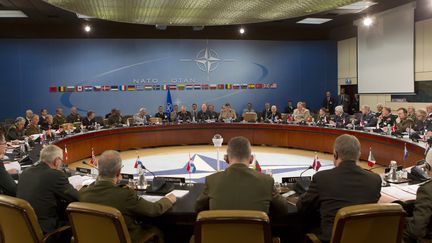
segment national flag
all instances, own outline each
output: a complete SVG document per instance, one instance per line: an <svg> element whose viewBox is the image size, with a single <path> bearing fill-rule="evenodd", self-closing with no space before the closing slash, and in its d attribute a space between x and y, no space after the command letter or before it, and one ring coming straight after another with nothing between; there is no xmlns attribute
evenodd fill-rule
<svg viewBox="0 0 432 243"><path fill-rule="evenodd" d="M225 84L225 89L230 90L232 89L232 84Z"/></svg>
<svg viewBox="0 0 432 243"><path fill-rule="evenodd" d="M195 173L196 171L196 167L193 160L191 156L189 154L189 160L186 167L186 171L189 173Z"/></svg>
<svg viewBox="0 0 432 243"><path fill-rule="evenodd" d="M153 90L153 85L145 85L144 88L144 90L149 91Z"/></svg>
<svg viewBox="0 0 432 243"><path fill-rule="evenodd" d="M87 92L93 91L93 86L84 86L84 91Z"/></svg>
<svg viewBox="0 0 432 243"><path fill-rule="evenodd" d="M172 90L177 90L177 86L175 85L169 85L169 89Z"/></svg>
<svg viewBox="0 0 432 243"><path fill-rule="evenodd" d="M153 85L153 90L161 90L161 85Z"/></svg>
<svg viewBox="0 0 432 243"><path fill-rule="evenodd" d="M67 86L66 89L67 92L75 92L76 90L75 86Z"/></svg>
<svg viewBox="0 0 432 243"><path fill-rule="evenodd" d="M102 91L110 91L111 90L111 86L105 85L106 86L102 86Z"/></svg>
<svg viewBox="0 0 432 243"><path fill-rule="evenodd" d="M272 89L276 89L277 87L277 83L273 83L271 84L270 85L271 90Z"/></svg>
<svg viewBox="0 0 432 243"><path fill-rule="evenodd" d="M406 144L405 142L404 149L404 160L407 160L409 156L409 154L408 150L406 146Z"/></svg>
<svg viewBox="0 0 432 243"><path fill-rule="evenodd" d="M263 88L265 89L269 89L271 85L269 84L263 84Z"/></svg>
<svg viewBox="0 0 432 243"><path fill-rule="evenodd" d="M122 91L127 91L127 86L125 85L119 85L119 90Z"/></svg>
<svg viewBox="0 0 432 243"><path fill-rule="evenodd" d="M217 89L217 85L215 84L210 84L209 88L211 89L209 90L216 90Z"/></svg>
<svg viewBox="0 0 432 243"><path fill-rule="evenodd" d="M57 87L55 86L50 86L49 88L49 92L57 92Z"/></svg>
<svg viewBox="0 0 432 243"><path fill-rule="evenodd" d="M240 86L242 85L238 84L233 84L233 89L240 89Z"/></svg>
<svg viewBox="0 0 432 243"><path fill-rule="evenodd" d="M202 86L199 84L195 84L194 86L194 90L201 90Z"/></svg>
<svg viewBox="0 0 432 243"><path fill-rule="evenodd" d="M117 85L113 85L110 87L110 91L118 91L119 90L119 86Z"/></svg>
<svg viewBox="0 0 432 243"><path fill-rule="evenodd" d="M134 85L128 85L127 88L128 91L136 91L136 86Z"/></svg>
<svg viewBox="0 0 432 243"><path fill-rule="evenodd" d="M141 169L144 169L144 166L141 160L140 159L139 155L138 155L134 165L134 168L137 169L138 167L139 165Z"/></svg>
<svg viewBox="0 0 432 243"><path fill-rule="evenodd" d="M136 86L136 91L143 91L144 89L144 85L136 85L135 88Z"/></svg>
<svg viewBox="0 0 432 243"><path fill-rule="evenodd" d="M222 90L226 87L225 86L224 84L218 84L217 87L217 89Z"/></svg>
<svg viewBox="0 0 432 243"><path fill-rule="evenodd" d="M321 164L320 162L317 154L315 154L314 160L312 166L312 170L313 168L316 172L317 171L321 168Z"/></svg>
<svg viewBox="0 0 432 243"><path fill-rule="evenodd" d="M94 86L94 91L101 91L102 90L102 86Z"/></svg>
<svg viewBox="0 0 432 243"><path fill-rule="evenodd" d="M253 84L248 84L248 89L254 89L255 87L255 85Z"/></svg>
<svg viewBox="0 0 432 243"><path fill-rule="evenodd" d="M202 84L201 87L202 90L208 90L209 89L209 85L207 84Z"/></svg>
<svg viewBox="0 0 432 243"><path fill-rule="evenodd" d="M161 85L161 90L168 90L168 85Z"/></svg>
<svg viewBox="0 0 432 243"><path fill-rule="evenodd" d="M256 171L261 173L262 171L262 169L257 159L256 158L255 154L254 156L254 162L253 160L251 168Z"/></svg>
<svg viewBox="0 0 432 243"><path fill-rule="evenodd" d="M193 90L194 86L193 84L187 84L186 86L186 90Z"/></svg>
<svg viewBox="0 0 432 243"><path fill-rule="evenodd" d="M93 146L91 149L91 157L90 164L94 166L97 166L97 162L94 151Z"/></svg>
<svg viewBox="0 0 432 243"><path fill-rule="evenodd" d="M171 114L172 111L173 113L173 107L171 94L169 88L167 91L166 103L166 107L165 105L166 109L165 110L168 115L168 117L170 117L169 114Z"/></svg>
<svg viewBox="0 0 432 243"><path fill-rule="evenodd" d="M241 84L241 89L247 89L248 88L248 84Z"/></svg>
<svg viewBox="0 0 432 243"><path fill-rule="evenodd" d="M376 161L373 155L371 148L370 149L370 150L368 158L368 166L372 168L376 163Z"/></svg>
<svg viewBox="0 0 432 243"><path fill-rule="evenodd" d="M82 92L83 90L83 86L76 86L76 92Z"/></svg>
<svg viewBox="0 0 432 243"><path fill-rule="evenodd" d="M396 124L394 124L391 129L391 130L393 133L396 132L397 129Z"/></svg>
<svg viewBox="0 0 432 243"><path fill-rule="evenodd" d="M255 88L258 89L262 89L263 88L263 84L262 83L260 84L255 84Z"/></svg>
<svg viewBox="0 0 432 243"><path fill-rule="evenodd" d="M185 90L186 86L185 84L178 84L177 87L178 90Z"/></svg>
<svg viewBox="0 0 432 243"><path fill-rule="evenodd" d="M64 151L64 155L63 153L64 161L67 162L68 160L68 152L67 147L65 144Z"/></svg>

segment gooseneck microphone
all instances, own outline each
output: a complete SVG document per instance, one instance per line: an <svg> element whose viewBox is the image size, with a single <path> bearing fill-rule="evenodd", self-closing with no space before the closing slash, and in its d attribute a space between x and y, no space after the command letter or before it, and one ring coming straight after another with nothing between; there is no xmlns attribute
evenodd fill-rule
<svg viewBox="0 0 432 243"><path fill-rule="evenodd" d="M82 161L82 165L83 164L87 165L97 170L99 170L98 167L95 166L86 162L87 161Z"/></svg>
<svg viewBox="0 0 432 243"><path fill-rule="evenodd" d="M309 170L313 168L314 167L310 166L308 168L301 172L299 177L302 177L303 173L304 173Z"/></svg>
<svg viewBox="0 0 432 243"><path fill-rule="evenodd" d="M152 174L153 177L156 178L156 176L153 172L148 169L141 163L142 170L143 169L147 171Z"/></svg>

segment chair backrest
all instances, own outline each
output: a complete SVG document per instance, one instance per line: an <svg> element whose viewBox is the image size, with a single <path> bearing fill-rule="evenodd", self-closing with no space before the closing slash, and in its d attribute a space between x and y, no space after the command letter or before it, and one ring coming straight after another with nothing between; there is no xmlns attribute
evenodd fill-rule
<svg viewBox="0 0 432 243"><path fill-rule="evenodd" d="M218 242L231 243L243 242L254 243L268 243L272 242L271 231L268 217L266 213L259 211L235 210L214 210L210 211L203 211L199 213L195 225L195 243L214 243Z"/></svg>
<svg viewBox="0 0 432 243"><path fill-rule="evenodd" d="M78 202L74 202L68 205L66 210L68 214L74 237L74 242L79 243L130 243L131 241L124 219L120 211L114 208L97 204Z"/></svg>
<svg viewBox="0 0 432 243"><path fill-rule="evenodd" d="M0 242L3 243L42 243L43 234L38 222L37 217L33 209L28 202L22 199L17 198L4 195L0 195Z"/></svg>
<svg viewBox="0 0 432 243"><path fill-rule="evenodd" d="M367 204L351 206L346 207L339 210L335 218L333 229L332 243L358 243L363 242L396 243L401 242L404 225L405 213L401 205L393 203L386 204Z"/></svg>
<svg viewBox="0 0 432 243"><path fill-rule="evenodd" d="M162 118L158 117L151 117L149 120L150 123L154 124L158 123L161 124L162 122Z"/></svg>
<svg viewBox="0 0 432 243"><path fill-rule="evenodd" d="M257 113L253 112L246 112L244 113L244 117L243 119L247 122L253 122L257 121Z"/></svg>

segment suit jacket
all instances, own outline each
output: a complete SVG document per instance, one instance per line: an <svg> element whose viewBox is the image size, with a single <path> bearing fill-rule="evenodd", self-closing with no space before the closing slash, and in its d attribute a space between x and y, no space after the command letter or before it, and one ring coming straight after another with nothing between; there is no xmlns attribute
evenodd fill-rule
<svg viewBox="0 0 432 243"><path fill-rule="evenodd" d="M197 120L199 121L203 121L211 119L210 114L211 113L207 110L208 111L204 112L201 110L200 110L197 115Z"/></svg>
<svg viewBox="0 0 432 243"><path fill-rule="evenodd" d="M233 164L224 171L216 173L206 177L204 190L197 200L196 205L196 211L211 210L256 210L270 213L270 207L273 214L275 212L283 214L288 212L287 201L275 191L273 178L265 174L260 173L250 168L243 164Z"/></svg>
<svg viewBox="0 0 432 243"><path fill-rule="evenodd" d="M322 103L322 107L326 108L330 114L333 114L334 113L335 101L333 97L330 97L329 101L325 96Z"/></svg>
<svg viewBox="0 0 432 243"><path fill-rule="evenodd" d="M292 106L286 106L284 110L284 113L291 114L293 113L294 109L294 107Z"/></svg>
<svg viewBox="0 0 432 243"><path fill-rule="evenodd" d="M178 112L177 115L177 120L182 120L184 122L188 121L192 121L192 117L190 112L188 111L185 112L187 113Z"/></svg>
<svg viewBox="0 0 432 243"><path fill-rule="evenodd" d="M355 161L345 161L333 169L321 171L315 174L308 191L302 195L297 203L298 212L307 215L314 212L320 212L321 220L321 233L318 238L326 241L330 240L335 216L338 210L347 206L359 204L376 203L380 199L381 181L380 176L371 172L365 170L357 166Z"/></svg>
<svg viewBox="0 0 432 243"><path fill-rule="evenodd" d="M361 124L365 127L376 127L378 119L377 118L374 113L370 112L367 114L361 114L360 119L358 121L359 126Z"/></svg>
<svg viewBox="0 0 432 243"><path fill-rule="evenodd" d="M78 201L79 197L78 191L73 188L65 174L61 171L51 168L45 163L42 162L27 169L20 175L17 193L17 197L28 201L35 211L42 229L45 233L50 232L63 225L66 218L62 218L61 214L64 214L66 206L71 202Z"/></svg>
<svg viewBox="0 0 432 243"><path fill-rule="evenodd" d="M82 125L86 127L90 127L95 125L96 121L94 118L91 120L90 121L88 117L85 117L82 121Z"/></svg>
<svg viewBox="0 0 432 243"><path fill-rule="evenodd" d="M213 120L217 120L219 116L219 114L217 112L213 111L208 111L209 115L209 118Z"/></svg>
<svg viewBox="0 0 432 243"><path fill-rule="evenodd" d="M394 125L396 120L396 116L391 114L386 117L382 117L384 118L379 122L379 127L387 127L388 125L392 126Z"/></svg>
<svg viewBox="0 0 432 243"><path fill-rule="evenodd" d="M142 216L155 217L160 216L172 207L172 203L167 198L163 198L154 203L150 202L138 197L134 190L126 187L125 188L115 185L111 182L107 181L98 181L86 188L83 188L80 192L80 201L85 202L100 204L116 208L121 212L125 220L127 227L132 239L132 242L137 242L144 229L139 224L135 223L135 219Z"/></svg>
<svg viewBox="0 0 432 243"><path fill-rule="evenodd" d="M271 113L270 112L266 118L267 121L276 122L278 122L276 121L282 119L281 114L280 112L276 112L275 114Z"/></svg>
<svg viewBox="0 0 432 243"><path fill-rule="evenodd" d="M344 128L348 123L350 123L349 115L346 113L344 113L340 116L335 115L330 119L332 120L336 123L336 127L340 128Z"/></svg>
<svg viewBox="0 0 432 243"><path fill-rule="evenodd" d="M337 105L342 105L344 110L344 112L348 112L349 111L350 101L350 97L346 94L342 95L339 95L338 98Z"/></svg>
<svg viewBox="0 0 432 243"><path fill-rule="evenodd" d="M6 139L7 141L18 140L24 140L24 135L25 137L24 130L18 131L17 127L14 125L12 125L8 130L6 135Z"/></svg>
<svg viewBox="0 0 432 243"><path fill-rule="evenodd" d="M168 114L164 112L160 113L158 113L160 112L156 113L154 117L159 118L160 118L164 121L165 121L169 120L169 116Z"/></svg>
<svg viewBox="0 0 432 243"><path fill-rule="evenodd" d="M15 181L13 179L9 173L7 172L3 163L3 161L0 161L0 194L4 194L10 196L16 196L16 190L17 190Z"/></svg>
<svg viewBox="0 0 432 243"><path fill-rule="evenodd" d="M432 226L431 222L432 216L432 182L429 181L418 188L416 200L414 206L413 216L407 220L406 229L404 235L404 242L415 242L419 241L423 238L431 239L432 233Z"/></svg>
<svg viewBox="0 0 432 243"><path fill-rule="evenodd" d="M264 109L261 114L263 120L265 120L267 118L268 114L272 113L271 112L270 108L268 109Z"/></svg>

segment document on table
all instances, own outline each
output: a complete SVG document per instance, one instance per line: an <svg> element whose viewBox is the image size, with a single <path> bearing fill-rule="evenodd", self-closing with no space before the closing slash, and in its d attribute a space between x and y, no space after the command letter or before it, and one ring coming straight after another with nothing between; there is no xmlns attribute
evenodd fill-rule
<svg viewBox="0 0 432 243"><path fill-rule="evenodd" d="M14 161L12 162L5 162L3 163L5 168L7 171L15 169L19 173L21 173L21 167L19 163L20 162Z"/></svg>
<svg viewBox="0 0 432 243"><path fill-rule="evenodd" d="M163 198L165 196L149 195L141 195L140 197L146 200L151 202L155 202ZM189 193L189 191L187 190L174 190L171 192L167 194L174 194L177 198L181 198L185 196L185 195Z"/></svg>
<svg viewBox="0 0 432 243"><path fill-rule="evenodd" d="M416 195L415 193L411 193L406 190L403 190L399 187L393 185L389 187L383 187L381 190L381 192L397 200L405 201L412 200L416 199Z"/></svg>
<svg viewBox="0 0 432 243"><path fill-rule="evenodd" d="M87 186L94 182L95 180L95 179L89 176L88 176L75 175L68 178L69 182L75 189L80 188L83 186Z"/></svg>

